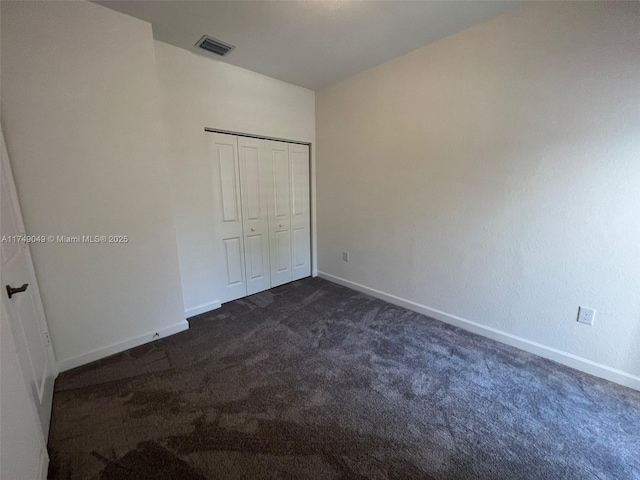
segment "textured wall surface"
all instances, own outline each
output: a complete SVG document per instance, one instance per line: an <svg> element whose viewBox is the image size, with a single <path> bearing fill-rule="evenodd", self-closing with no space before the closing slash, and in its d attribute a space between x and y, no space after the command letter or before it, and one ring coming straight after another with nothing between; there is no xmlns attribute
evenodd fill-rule
<svg viewBox="0 0 640 480"><path fill-rule="evenodd" d="M77 236L128 235L128 244L32 244L32 253L57 358L65 367L69 361L142 336L150 341L154 332L181 324L186 327L181 291L176 239L171 205L169 171L151 25L88 2L2 2L2 122L27 231L31 235Z"/></svg>
<svg viewBox="0 0 640 480"><path fill-rule="evenodd" d="M172 189L185 306L187 311L219 300L218 292L220 275L216 274L224 254L214 245L212 180L209 160L206 127L265 136L315 143L315 97L312 91L214 60L156 41L155 45L164 106L167 136L170 148Z"/></svg>
<svg viewBox="0 0 640 480"><path fill-rule="evenodd" d="M640 60L640 3L578 3L530 4L360 74L316 94L319 270L636 375L640 374ZM579 304L597 309L595 324L591 327L575 322ZM350 263L342 262L342 251L350 251Z"/></svg>

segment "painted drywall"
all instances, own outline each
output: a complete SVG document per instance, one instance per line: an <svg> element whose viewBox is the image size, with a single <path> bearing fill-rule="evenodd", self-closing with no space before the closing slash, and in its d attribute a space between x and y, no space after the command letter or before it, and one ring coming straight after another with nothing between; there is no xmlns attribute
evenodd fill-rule
<svg viewBox="0 0 640 480"><path fill-rule="evenodd" d="M60 236L128 236L128 243L33 243L32 252L55 351L62 370L151 339L156 331L161 335L187 327L182 299L176 239L172 212L168 161L151 25L89 2L2 2L2 49L1 53L2 121L27 231L29 235Z"/></svg>
<svg viewBox="0 0 640 480"><path fill-rule="evenodd" d="M640 3L615 2L546 2L529 4L372 69L316 93L317 155L318 267L320 271L493 329L633 375L640 375L640 133ZM575 322L579 304L597 309L594 326ZM350 251L350 262L342 261L342 251Z"/></svg>
<svg viewBox="0 0 640 480"><path fill-rule="evenodd" d="M312 150L315 143L315 99L314 92L237 67L156 41L155 47L164 108L166 129L170 152L173 201L185 307L188 316L210 310L218 305L221 276L223 253L216 248L223 243L214 241L212 180L205 127L312 143ZM312 203L315 191L312 187ZM312 161L312 176L315 162Z"/></svg>

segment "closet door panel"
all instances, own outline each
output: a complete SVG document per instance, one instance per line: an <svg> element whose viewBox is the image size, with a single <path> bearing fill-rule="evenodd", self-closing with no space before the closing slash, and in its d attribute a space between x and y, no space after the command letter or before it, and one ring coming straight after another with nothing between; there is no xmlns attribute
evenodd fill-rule
<svg viewBox="0 0 640 480"><path fill-rule="evenodd" d="M289 168L287 146L286 144L274 146L271 151L273 164L273 184L274 218L277 220L289 220L290 212L290 201Z"/></svg>
<svg viewBox="0 0 640 480"><path fill-rule="evenodd" d="M292 228L293 248L293 260L292 264L294 272L308 264L309 258L309 254L310 238L309 240L307 229L303 228Z"/></svg>
<svg viewBox="0 0 640 480"><path fill-rule="evenodd" d="M296 145L292 145L290 154L291 184L291 191L292 213L293 219L303 220L309 216L309 160L308 155L304 155L300 150L307 147Z"/></svg>
<svg viewBox="0 0 640 480"><path fill-rule="evenodd" d="M242 204L245 247L245 267L247 282L247 294L251 295L267 289L271 287L269 237L269 196L271 189L271 170L264 140L242 137L238 137L241 178Z"/></svg>
<svg viewBox="0 0 640 480"><path fill-rule="evenodd" d="M288 229L275 231L275 237L276 243L275 247L276 253L276 272L279 273L289 272L291 263L291 248L290 237Z"/></svg>
<svg viewBox="0 0 640 480"><path fill-rule="evenodd" d="M271 283L273 287L292 281L291 256L291 217L289 145L283 142L267 141L267 149L272 176L269 210L269 232L271 267Z"/></svg>
<svg viewBox="0 0 640 480"><path fill-rule="evenodd" d="M235 148L231 145L219 145L217 147L217 158L219 173L219 180L218 185L222 202L222 216L223 222L236 222L239 220L238 215L239 211L237 175L236 171L237 163L235 155Z"/></svg>
<svg viewBox="0 0 640 480"><path fill-rule="evenodd" d="M245 163L242 165L244 176L241 188L244 194L245 216L245 222L259 221L261 217L260 180L259 157L257 149L244 147L240 146L241 160Z"/></svg>
<svg viewBox="0 0 640 480"><path fill-rule="evenodd" d="M296 280L310 276L311 272L310 239L310 192L309 145L289 144L289 151L291 215L292 255L292 280Z"/></svg>
<svg viewBox="0 0 640 480"><path fill-rule="evenodd" d="M264 255L263 249L263 245L265 241L265 236L261 234L256 235L250 235L246 237L245 242L246 249L245 256L247 264L247 277L249 284L266 278L269 279L269 272L264 267L265 260L269 261L268 257ZM270 285L270 280L269 282L265 289L268 289ZM256 293L255 291L248 294Z"/></svg>
<svg viewBox="0 0 640 480"><path fill-rule="evenodd" d="M213 268L219 275L220 281L219 288L220 302L227 302L247 295L247 291L244 270L244 242L243 235L237 136L213 133L207 133L209 145L210 165L213 199L214 245L217 261Z"/></svg>
<svg viewBox="0 0 640 480"><path fill-rule="evenodd" d="M243 269L241 241L239 237L229 238L223 240L225 248L225 252L227 281L227 287L235 286L243 283L243 276L242 271Z"/></svg>

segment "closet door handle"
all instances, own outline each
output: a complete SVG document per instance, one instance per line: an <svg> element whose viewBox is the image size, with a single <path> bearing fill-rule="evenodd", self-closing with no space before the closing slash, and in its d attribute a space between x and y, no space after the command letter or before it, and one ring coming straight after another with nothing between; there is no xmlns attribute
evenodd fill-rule
<svg viewBox="0 0 640 480"><path fill-rule="evenodd" d="M254 232L255 230L255 228L253 227L251 227L251 231Z"/></svg>
<svg viewBox="0 0 640 480"><path fill-rule="evenodd" d="M279 227L281 228L284 226L281 224L279 224Z"/></svg>

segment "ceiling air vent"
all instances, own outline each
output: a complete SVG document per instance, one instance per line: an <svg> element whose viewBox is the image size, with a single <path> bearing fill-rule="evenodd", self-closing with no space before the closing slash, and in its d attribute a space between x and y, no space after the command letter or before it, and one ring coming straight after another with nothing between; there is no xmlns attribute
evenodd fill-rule
<svg viewBox="0 0 640 480"><path fill-rule="evenodd" d="M227 44L219 40L209 37L205 35L196 43L196 46L221 56L225 56L235 48L233 45Z"/></svg>

